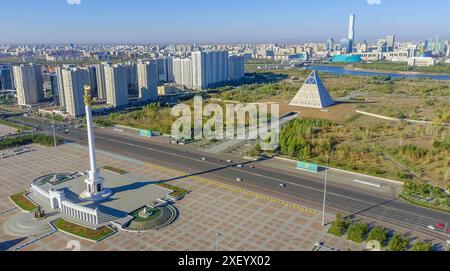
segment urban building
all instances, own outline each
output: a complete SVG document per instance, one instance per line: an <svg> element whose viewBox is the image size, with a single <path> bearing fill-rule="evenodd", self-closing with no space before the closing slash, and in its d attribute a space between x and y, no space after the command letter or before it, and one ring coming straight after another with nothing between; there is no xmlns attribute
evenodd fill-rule
<svg viewBox="0 0 450 271"><path fill-rule="evenodd" d="M326 42L326 50L327 52L331 52L334 51L335 43L334 39L330 37Z"/></svg>
<svg viewBox="0 0 450 271"><path fill-rule="evenodd" d="M126 71L127 78L128 94L130 95L134 95L138 94L138 80L137 69L137 65L136 63L128 62L127 64L123 65Z"/></svg>
<svg viewBox="0 0 450 271"><path fill-rule="evenodd" d="M128 103L128 68L120 64L114 65L108 65L104 66L105 83L106 93L106 98L107 104L115 107L127 105Z"/></svg>
<svg viewBox="0 0 450 271"><path fill-rule="evenodd" d="M159 82L158 72L159 68L156 60L151 60L149 61L139 61L137 65L138 87L138 95L141 100L156 102L158 99L158 80Z"/></svg>
<svg viewBox="0 0 450 271"><path fill-rule="evenodd" d="M93 97L97 97L98 99L98 94L97 79L97 75L96 66L94 65L92 65L88 67L89 77L89 85L90 85Z"/></svg>
<svg viewBox="0 0 450 271"><path fill-rule="evenodd" d="M197 51L192 53L192 80L193 88L199 90L204 90L209 87L216 84L224 82L228 80L228 51Z"/></svg>
<svg viewBox="0 0 450 271"><path fill-rule="evenodd" d="M173 62L171 57L162 57L164 58L159 58L155 61L157 61L158 71L158 78L159 82L169 82L174 81L173 70L172 62L173 64Z"/></svg>
<svg viewBox="0 0 450 271"><path fill-rule="evenodd" d="M83 101L84 91L84 86L90 83L89 73L89 69L70 67L63 67L61 70L63 90L65 101L65 112L73 117L77 117L81 116L85 114L84 99Z"/></svg>
<svg viewBox="0 0 450 271"><path fill-rule="evenodd" d="M434 66L436 63L436 59L435 59L431 57L413 57L408 60L408 65L411 66L417 66L421 67L428 66Z"/></svg>
<svg viewBox="0 0 450 271"><path fill-rule="evenodd" d="M228 80L231 81L237 81L245 77L245 65L244 56L232 55L228 57Z"/></svg>
<svg viewBox="0 0 450 271"><path fill-rule="evenodd" d="M98 100L106 100L106 88L105 83L106 85L105 78L105 73L104 68L107 64L108 66L108 62L103 62L100 64L95 65L97 82L97 96Z"/></svg>
<svg viewBox="0 0 450 271"><path fill-rule="evenodd" d="M44 89L45 95L48 99L48 97L52 97L55 103L58 99L58 85L57 80L56 73L45 73L43 74L44 82Z"/></svg>
<svg viewBox="0 0 450 271"><path fill-rule="evenodd" d="M158 96L168 95L173 94L175 94L181 91L181 89L180 89L175 86L171 84L163 84L165 85L158 86Z"/></svg>
<svg viewBox="0 0 450 271"><path fill-rule="evenodd" d="M387 44L386 39L379 39L377 43L377 52L379 53L383 53L388 51L387 48Z"/></svg>
<svg viewBox="0 0 450 271"><path fill-rule="evenodd" d="M386 36L386 44L387 50L385 51L389 52L393 52L395 48L395 36L393 35L390 35Z"/></svg>
<svg viewBox="0 0 450 271"><path fill-rule="evenodd" d="M0 65L0 90L11 90L15 89L14 85L14 81L12 69L11 65Z"/></svg>
<svg viewBox="0 0 450 271"><path fill-rule="evenodd" d="M43 79L42 66L33 64L29 64L27 65L13 66L14 84L16 87L18 104L21 106L29 106L34 105L38 103L44 99Z"/></svg>
<svg viewBox="0 0 450 271"><path fill-rule="evenodd" d="M173 74L174 80L177 85L183 86L186 88L191 88L193 87L192 82L193 78L192 71L192 62L190 58L186 58L182 59L180 58L176 58L172 60L173 66Z"/></svg>
<svg viewBox="0 0 450 271"><path fill-rule="evenodd" d="M349 42L348 53L349 53L353 52L353 45L355 41L355 21L356 17L355 14L351 14L350 16L349 23L349 29L348 38Z"/></svg>
<svg viewBox="0 0 450 271"><path fill-rule="evenodd" d="M348 39L341 39L340 42L340 46L341 52L345 54L353 52L352 51L352 41Z"/></svg>

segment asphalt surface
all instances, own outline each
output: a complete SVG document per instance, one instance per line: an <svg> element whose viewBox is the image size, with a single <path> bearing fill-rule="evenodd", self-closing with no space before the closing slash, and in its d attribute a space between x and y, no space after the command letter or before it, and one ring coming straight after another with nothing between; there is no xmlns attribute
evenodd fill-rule
<svg viewBox="0 0 450 271"><path fill-rule="evenodd" d="M146 162L178 170L190 175L197 175L243 188L280 199L295 203L321 211L323 199L323 179L310 176L302 176L300 171L298 174L261 165L257 162L244 162L244 167L240 168L236 166L239 162L227 163L224 158L179 146L162 143L157 143L150 140L133 137L106 129L95 129L96 148ZM450 214L413 205L395 197L388 193L379 193L330 181L327 186L327 210L341 213L356 218L363 218L368 222L373 222L402 227L413 232L418 232L443 241L450 239L449 235L427 229L427 226L439 223L450 223ZM59 131L59 135L74 142L87 145L87 136L86 131L72 128L67 135ZM241 178L243 182L237 182L235 178ZM44 131L51 132L47 127ZM283 188L281 184L287 185ZM206 158L205 162L202 158Z"/></svg>

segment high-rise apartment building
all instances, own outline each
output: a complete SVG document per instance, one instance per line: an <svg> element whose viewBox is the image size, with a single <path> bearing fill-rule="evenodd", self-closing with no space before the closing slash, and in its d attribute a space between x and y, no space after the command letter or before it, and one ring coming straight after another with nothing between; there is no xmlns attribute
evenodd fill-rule
<svg viewBox="0 0 450 271"><path fill-rule="evenodd" d="M44 84L43 80L42 65L29 64L27 65L13 66L14 82L16 87L18 103L21 106L28 106L33 105L38 103L44 99Z"/></svg>
<svg viewBox="0 0 450 271"><path fill-rule="evenodd" d="M123 66L126 71L127 77L128 95L136 95L138 92L138 82L137 67L136 63L129 62L124 65Z"/></svg>
<svg viewBox="0 0 450 271"><path fill-rule="evenodd" d="M190 58L186 58L182 59L181 58L177 58L172 60L173 66L173 73L174 81L179 85L184 86L187 88L192 88L192 82L193 78L192 71L192 62Z"/></svg>
<svg viewBox="0 0 450 271"><path fill-rule="evenodd" d="M109 64L107 62L103 62L100 64L95 64L97 83L97 98L100 100L105 100L107 99L106 95L105 76L104 67Z"/></svg>
<svg viewBox="0 0 450 271"><path fill-rule="evenodd" d="M191 58L192 60L193 88L199 90L203 90L211 86L228 80L228 51L197 51L192 53Z"/></svg>
<svg viewBox="0 0 450 271"><path fill-rule="evenodd" d="M127 105L128 103L128 77L129 79L128 72L129 72L128 68L120 64L115 65L108 65L104 66L105 81L106 95L107 104L115 107Z"/></svg>
<svg viewBox="0 0 450 271"><path fill-rule="evenodd" d="M9 65L0 65L0 90L11 90L15 88L14 85L14 80L13 76L12 67Z"/></svg>
<svg viewBox="0 0 450 271"><path fill-rule="evenodd" d="M89 77L89 84L91 88L91 93L92 97L96 97L98 98L97 75L96 66L94 65L92 65L88 67Z"/></svg>
<svg viewBox="0 0 450 271"><path fill-rule="evenodd" d="M162 57L164 58L159 58L155 61L157 61L158 71L158 80L161 82L169 82L174 80L173 75L172 58L170 57Z"/></svg>
<svg viewBox="0 0 450 271"><path fill-rule="evenodd" d="M158 99L158 67L156 60L152 60L148 61L139 61L137 65L138 88L138 92L139 98L143 100L148 101L156 102Z"/></svg>
<svg viewBox="0 0 450 271"><path fill-rule="evenodd" d="M65 101L65 111L70 115L74 117L78 117L85 114L84 99L84 86L90 83L89 73L88 69L69 67L68 66L61 68L60 72L62 77L63 90Z"/></svg>
<svg viewBox="0 0 450 271"><path fill-rule="evenodd" d="M232 55L228 57L228 76L229 76L228 80L231 81L237 81L245 77L245 65L244 56Z"/></svg>

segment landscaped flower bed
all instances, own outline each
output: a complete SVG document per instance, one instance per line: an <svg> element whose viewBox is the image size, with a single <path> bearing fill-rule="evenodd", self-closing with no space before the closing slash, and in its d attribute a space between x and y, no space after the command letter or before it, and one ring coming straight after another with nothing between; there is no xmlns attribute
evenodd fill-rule
<svg viewBox="0 0 450 271"><path fill-rule="evenodd" d="M60 218L52 222L55 227L62 231L79 237L97 242L113 234L115 232L110 227L104 226L96 230L75 224Z"/></svg>
<svg viewBox="0 0 450 271"><path fill-rule="evenodd" d="M172 190L174 191L169 195L175 198L181 198L185 196L185 195L189 193L189 191L185 189L172 185L167 184L165 183L156 184L158 185L158 186Z"/></svg>
<svg viewBox="0 0 450 271"><path fill-rule="evenodd" d="M120 175L124 175L129 173L128 172L124 170L110 166L104 166L102 169L110 171L116 173Z"/></svg>
<svg viewBox="0 0 450 271"><path fill-rule="evenodd" d="M10 196L10 199L21 209L28 212L31 212L37 209L38 206L32 202L25 196L25 192L21 192Z"/></svg>

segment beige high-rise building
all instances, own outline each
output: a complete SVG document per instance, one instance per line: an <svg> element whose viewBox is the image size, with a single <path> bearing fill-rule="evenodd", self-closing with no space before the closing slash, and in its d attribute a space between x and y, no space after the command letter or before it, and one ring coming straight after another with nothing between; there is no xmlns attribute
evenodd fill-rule
<svg viewBox="0 0 450 271"><path fill-rule="evenodd" d="M127 68L120 64L115 65L110 65L104 66L105 81L106 95L107 104L115 107L127 105L128 103L128 77L127 72L128 72Z"/></svg>
<svg viewBox="0 0 450 271"><path fill-rule="evenodd" d="M78 117L85 114L84 99L84 86L89 84L89 71L86 69L70 67L59 68L62 77L62 81L64 97L65 101L65 111L70 115L74 117Z"/></svg>
<svg viewBox="0 0 450 271"><path fill-rule="evenodd" d="M42 65L29 64L27 65L13 66L14 83L16 87L18 103L21 106L29 106L37 104L44 98Z"/></svg>
<svg viewBox="0 0 450 271"><path fill-rule="evenodd" d="M203 90L213 85L224 82L228 81L228 51L197 51L192 53L191 57L192 61L192 82L193 88L199 90Z"/></svg>
<svg viewBox="0 0 450 271"><path fill-rule="evenodd" d="M193 77L192 72L192 62L190 58L180 59L182 58L175 58L177 59L173 59L173 71L174 81L179 85L183 86L187 88L192 88Z"/></svg>
<svg viewBox="0 0 450 271"><path fill-rule="evenodd" d="M158 83L159 79L158 74L158 66L156 60L151 60L149 61L139 61L137 65L138 88L138 92L139 98L143 100L148 101L156 102L158 99Z"/></svg>

